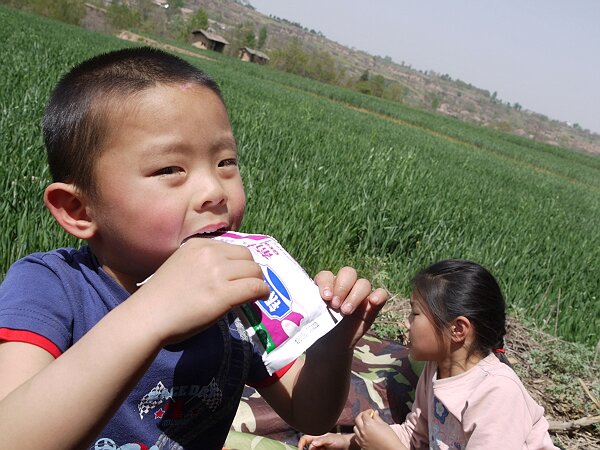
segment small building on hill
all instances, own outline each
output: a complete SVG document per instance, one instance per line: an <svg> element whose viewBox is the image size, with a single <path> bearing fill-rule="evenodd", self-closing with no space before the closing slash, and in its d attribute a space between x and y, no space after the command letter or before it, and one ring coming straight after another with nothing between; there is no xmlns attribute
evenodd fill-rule
<svg viewBox="0 0 600 450"><path fill-rule="evenodd" d="M222 37L214 33L212 33L206 30L194 30L190 33L192 34L191 41L192 45L198 48L211 50L218 52L223 53L225 46L230 43Z"/></svg>
<svg viewBox="0 0 600 450"><path fill-rule="evenodd" d="M244 47L240 49L239 54L239 58L243 61L247 61L264 65L268 63L269 57L264 53L254 49Z"/></svg>

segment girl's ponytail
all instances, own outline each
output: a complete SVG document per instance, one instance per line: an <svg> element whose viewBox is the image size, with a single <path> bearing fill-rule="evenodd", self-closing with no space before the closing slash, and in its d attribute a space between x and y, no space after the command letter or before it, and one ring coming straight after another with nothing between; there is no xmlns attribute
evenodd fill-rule
<svg viewBox="0 0 600 450"><path fill-rule="evenodd" d="M506 355L506 351L504 345L504 339L502 339L498 346L492 350L492 352L500 361L504 363L510 367L512 367L511 363Z"/></svg>

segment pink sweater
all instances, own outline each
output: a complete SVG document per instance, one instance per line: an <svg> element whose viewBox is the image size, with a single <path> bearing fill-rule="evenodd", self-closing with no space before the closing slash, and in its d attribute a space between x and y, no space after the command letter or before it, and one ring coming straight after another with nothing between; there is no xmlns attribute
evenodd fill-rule
<svg viewBox="0 0 600 450"><path fill-rule="evenodd" d="M438 380L436 363L428 362L418 382L415 400L411 412L402 425L392 425L392 427L407 448L424 449L436 449L469 450L501 448L505 450L559 450L553 444L548 433L548 423L543 414L543 408L533 400L514 371L508 366L500 362L494 355L490 354L467 372L456 376Z"/></svg>

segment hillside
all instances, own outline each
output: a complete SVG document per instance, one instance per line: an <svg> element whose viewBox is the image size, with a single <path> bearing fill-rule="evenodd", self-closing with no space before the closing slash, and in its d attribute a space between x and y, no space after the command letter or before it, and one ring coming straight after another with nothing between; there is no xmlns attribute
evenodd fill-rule
<svg viewBox="0 0 600 450"><path fill-rule="evenodd" d="M541 114L521 109L518 105L508 105L497 98L494 94L471 85L467 80L453 80L449 76L421 70L397 63L388 58L371 55L365 52L349 48L328 39L318 31L305 29L300 24L260 14L249 4L233 0L190 0L186 6L193 10L204 9L211 20L211 30L226 37L231 36L237 26L249 23L255 24L256 32L265 25L268 33L264 52L268 54L274 50L283 48L292 38L298 37L306 51L322 51L332 55L348 77L355 79L367 70L372 75L381 75L387 80L398 82L403 88L402 102L408 105L440 113L466 121L555 145L600 155L600 135L547 117Z"/></svg>
<svg viewBox="0 0 600 450"><path fill-rule="evenodd" d="M536 399L545 407L555 440L565 449L600 449L600 409L598 307L600 244L596 217L600 217L600 159L578 152L571 152L412 109L232 59L184 45L180 48L154 41L165 49L204 58L198 62L224 86L240 151L249 207L244 229L276 235L311 274L321 268L350 264L395 294L374 326L379 335L403 340L401 325L406 309L404 281L418 266L453 253L490 264L507 283L507 297L519 302L511 311L506 346L515 368ZM4 179L0 275L18 256L61 243L72 245L55 225L39 199L49 180L39 134L40 115L50 88L66 68L88 56L129 44L114 38L13 11L0 4L0 16L4 75L0 80L4 112L0 121L0 179ZM573 332L596 320L587 346L561 339L563 323Z"/></svg>

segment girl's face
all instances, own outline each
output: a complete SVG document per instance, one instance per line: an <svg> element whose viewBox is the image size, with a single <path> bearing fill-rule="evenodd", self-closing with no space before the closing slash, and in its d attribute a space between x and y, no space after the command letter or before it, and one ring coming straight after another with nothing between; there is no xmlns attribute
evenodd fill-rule
<svg viewBox="0 0 600 450"><path fill-rule="evenodd" d="M90 242L103 267L128 290L133 291L136 284L150 275L190 236L222 230L237 230L241 223L245 205L245 195L237 163L237 149L225 107L217 95L208 89L194 84L156 86L144 92L119 115L108 145L99 159L96 168L96 175L99 188L99 198L88 206L98 231Z"/></svg>
<svg viewBox="0 0 600 450"><path fill-rule="evenodd" d="M421 361L438 361L442 360L445 354L445 350L444 339L438 335L436 328L425 312L426 303L417 297L413 291L411 298L411 312L405 324L408 330L408 337L409 341L407 345L409 349L410 355L413 359Z"/></svg>

